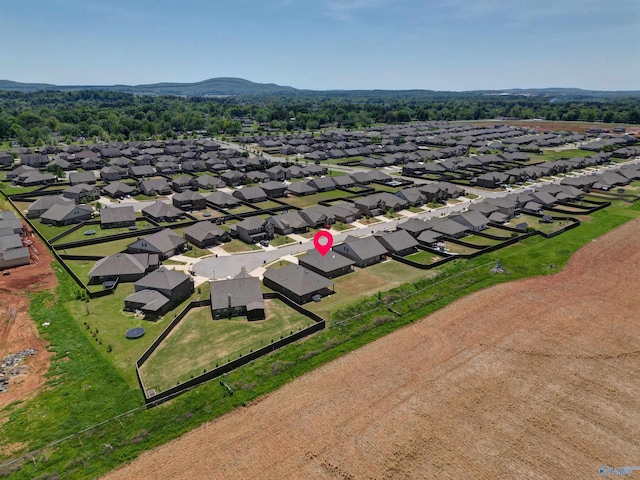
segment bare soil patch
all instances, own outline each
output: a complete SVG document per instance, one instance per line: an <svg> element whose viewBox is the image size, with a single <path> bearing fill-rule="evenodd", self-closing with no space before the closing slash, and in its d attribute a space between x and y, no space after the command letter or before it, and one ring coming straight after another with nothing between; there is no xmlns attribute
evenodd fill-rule
<svg viewBox="0 0 640 480"><path fill-rule="evenodd" d="M29 306L28 293L53 288L57 285L57 279L51 267L53 256L38 237L29 235L34 244L30 247L32 264L10 269L8 275L0 275L0 359L7 355L31 348L38 350L36 355L26 357L22 363L28 367L25 373L11 378L8 391L0 394L0 408L18 400L23 400L44 384L46 373L50 365L51 354L47 350L47 342L41 338L35 324L28 314Z"/></svg>
<svg viewBox="0 0 640 480"><path fill-rule="evenodd" d="M563 271L555 275L524 280L494 287L464 298L422 320L309 373L246 408L239 409L144 455L129 465L108 475L107 479L187 478L191 479L230 478L400 479L415 478L597 478L600 465L637 465L640 459L640 319L638 312L640 284L640 221L635 220L596 240L576 253Z"/></svg>

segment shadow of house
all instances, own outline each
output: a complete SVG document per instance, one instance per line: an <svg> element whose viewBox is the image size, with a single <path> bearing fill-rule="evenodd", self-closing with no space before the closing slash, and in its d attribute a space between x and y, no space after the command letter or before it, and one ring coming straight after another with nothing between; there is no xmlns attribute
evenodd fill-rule
<svg viewBox="0 0 640 480"><path fill-rule="evenodd" d="M305 268L298 265L290 264L279 269L267 268L263 277L263 282L265 286L273 290L281 293L293 301L298 304L303 304L313 300L317 296L322 297L334 293L334 283L329 279Z"/></svg>
<svg viewBox="0 0 640 480"><path fill-rule="evenodd" d="M230 240L229 233L208 221L201 221L184 229L183 233L185 238L194 245L200 248L208 248Z"/></svg>
<svg viewBox="0 0 640 480"><path fill-rule="evenodd" d="M358 238L350 235L342 243L331 248L340 254L349 258L354 261L357 266L363 268L381 262L387 256L387 250L376 238L371 236L362 238Z"/></svg>
<svg viewBox="0 0 640 480"><path fill-rule="evenodd" d="M155 253L163 260L171 256L182 253L187 243L186 239L169 229L165 229L160 231L138 239L127 247L127 253Z"/></svg>
<svg viewBox="0 0 640 480"><path fill-rule="evenodd" d="M335 251L329 251L326 255L322 256L316 249L306 251L306 255L299 257L299 265L311 271L328 278L335 278L353 272L354 261L342 255Z"/></svg>
<svg viewBox="0 0 640 480"><path fill-rule="evenodd" d="M191 277L181 272L169 270L161 266L134 283L135 293L124 298L124 311L141 311L147 319L158 318L177 306L194 292L194 283Z"/></svg>
<svg viewBox="0 0 640 480"><path fill-rule="evenodd" d="M134 208L133 206L122 206L118 207L114 207L104 208L100 210L101 224L101 228L114 228L130 226L134 226L136 218Z"/></svg>
<svg viewBox="0 0 640 480"><path fill-rule="evenodd" d="M211 282L210 286L211 290L210 295L212 316L214 320L242 316L246 316L248 321L262 320L266 317L260 282L258 278L249 276L245 271L241 271L235 278L221 281Z"/></svg>
<svg viewBox="0 0 640 480"><path fill-rule="evenodd" d="M109 281L128 282L134 282L141 279L148 273L154 270L160 266L160 262L157 254L142 253L138 254L117 253L103 258L95 262L88 274L89 280L89 284L97 284Z"/></svg>

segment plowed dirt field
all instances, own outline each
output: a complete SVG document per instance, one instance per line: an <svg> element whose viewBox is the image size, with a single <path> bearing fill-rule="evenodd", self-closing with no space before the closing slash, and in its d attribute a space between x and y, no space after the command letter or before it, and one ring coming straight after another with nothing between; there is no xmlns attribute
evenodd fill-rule
<svg viewBox="0 0 640 480"><path fill-rule="evenodd" d="M131 464L106 476L110 479L300 479L555 478L599 478L599 466L640 466L640 240L640 221L633 221L594 241L576 253L562 273L505 284L470 295L428 317L299 378L260 401L203 426L166 445L146 453Z"/></svg>

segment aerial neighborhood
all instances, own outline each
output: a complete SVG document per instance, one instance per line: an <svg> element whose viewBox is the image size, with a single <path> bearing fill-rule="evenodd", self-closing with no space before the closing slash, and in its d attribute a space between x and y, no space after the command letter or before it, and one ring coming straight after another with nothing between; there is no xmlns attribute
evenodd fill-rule
<svg viewBox="0 0 640 480"><path fill-rule="evenodd" d="M436 121L366 128L362 130L328 129L315 133L252 135L247 133L217 139L200 135L185 139L71 144L32 149L18 148L1 158L6 182L10 182L10 200L24 217L24 223L7 211L2 218L2 269L29 263L30 237L40 235L88 298L119 298L122 319L158 322L168 315L175 317L163 339L190 309L206 304L213 322L244 318L251 322L268 321L278 301L300 313L308 321L279 338L283 345L324 328L329 314L355 294L354 285L370 274L379 279L381 289L389 288L393 269L403 269L401 276L424 275L451 261L469 259L498 250L533 235L554 236L580 225L582 217L606 207L613 198L625 198L627 186L640 179L637 139L624 131L580 133L538 130L496 122L485 125ZM311 241L320 230L332 233L333 243L328 253L320 254ZM147 403L162 403L164 385L147 386L140 380ZM260 350L204 373L202 382L225 371L225 366L252 359ZM142 358L152 358L163 348L160 340Z"/></svg>

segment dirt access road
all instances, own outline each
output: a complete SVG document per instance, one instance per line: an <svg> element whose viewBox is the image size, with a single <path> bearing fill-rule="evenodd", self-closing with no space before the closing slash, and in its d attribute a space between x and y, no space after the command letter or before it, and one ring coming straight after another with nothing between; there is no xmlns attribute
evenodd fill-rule
<svg viewBox="0 0 640 480"><path fill-rule="evenodd" d="M26 357L21 364L28 366L26 373L10 378L8 393L0 393L0 408L18 400L23 400L44 384L45 376L50 364L50 354L46 349L47 343L41 338L35 325L29 314L29 292L54 288L57 284L57 279L51 267L53 256L38 237L28 235L33 244L30 248L32 264L10 269L8 275L0 275L0 360L6 356L32 347L38 351L36 355Z"/></svg>
<svg viewBox="0 0 640 480"><path fill-rule="evenodd" d="M565 270L555 275L509 283L473 294L418 322L364 347L298 379L248 407L239 409L144 455L131 464L108 475L106 479L249 479L312 478L316 479L531 478L599 478L599 466L640 466L640 317L638 313L640 285L640 221L633 221L594 241L574 255Z"/></svg>

